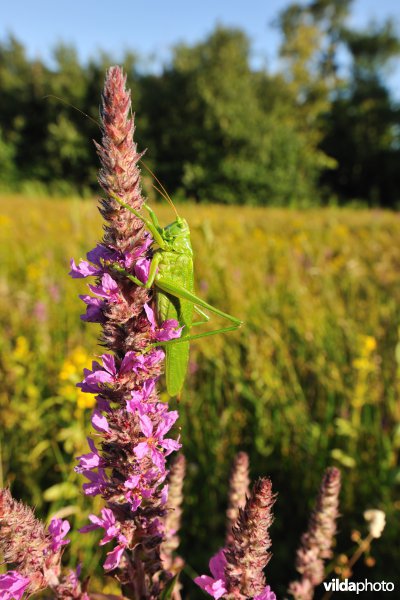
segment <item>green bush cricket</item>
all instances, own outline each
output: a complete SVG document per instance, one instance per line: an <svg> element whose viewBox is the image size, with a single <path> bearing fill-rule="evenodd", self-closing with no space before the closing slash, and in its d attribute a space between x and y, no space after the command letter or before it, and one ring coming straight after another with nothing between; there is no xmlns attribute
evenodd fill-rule
<svg viewBox="0 0 400 600"><path fill-rule="evenodd" d="M161 227L153 210L147 204L142 205L148 211L149 218L145 217L123 201L116 194L109 195L121 206L131 212L142 221L158 246L154 251L149 273L148 280L144 283L118 265L113 265L117 271L124 274L137 285L148 289L154 286L157 317L159 324L168 319L176 319L183 328L183 337L163 342L155 342L154 346L164 346L166 350L166 382L169 395L174 396L179 395L185 379L189 357L189 341L234 330L242 325L242 321L224 312L209 304L194 294L193 252L190 239L190 230L187 221L179 216L170 198L165 196L175 210L177 219L165 227ZM232 322L232 326L217 329L195 335L190 335L191 327L207 322L209 318L202 309L216 314ZM202 316L203 320L193 322L194 312Z"/></svg>

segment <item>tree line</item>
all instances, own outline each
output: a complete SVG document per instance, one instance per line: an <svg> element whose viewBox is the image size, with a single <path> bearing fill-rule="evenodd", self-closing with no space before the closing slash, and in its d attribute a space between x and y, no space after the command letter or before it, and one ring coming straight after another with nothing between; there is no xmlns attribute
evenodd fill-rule
<svg viewBox="0 0 400 600"><path fill-rule="evenodd" d="M281 35L279 70L251 67L251 41L241 29L218 27L201 42L193 45L181 44L173 49L170 61L156 74L144 71L138 54L127 52L122 61L133 95L139 148L147 148L147 162L171 194L179 199L278 206L308 206L334 202L343 204L358 201L373 206L400 207L400 109L386 81L392 59L400 54L400 40L393 21L372 24L364 30L349 28L352 0L313 0L306 3L289 5L275 20ZM74 47L60 44L54 51L54 65L50 66L39 59L29 59L22 43L12 35L0 42L0 187L23 191L36 186L54 194L77 192L86 195L96 190L97 156L88 139L99 139L98 105L106 68L115 61L104 52L82 65ZM76 107L93 117L87 119Z"/></svg>

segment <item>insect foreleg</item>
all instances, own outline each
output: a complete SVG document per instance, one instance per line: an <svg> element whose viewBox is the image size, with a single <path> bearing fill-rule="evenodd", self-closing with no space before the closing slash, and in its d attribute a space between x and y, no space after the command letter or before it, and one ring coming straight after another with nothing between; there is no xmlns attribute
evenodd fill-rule
<svg viewBox="0 0 400 600"><path fill-rule="evenodd" d="M238 327L244 323L242 321L228 314L221 311L190 292L184 288L161 278L157 278L155 281L156 286L175 297L190 301L196 306L200 306L234 323Z"/></svg>
<svg viewBox="0 0 400 600"><path fill-rule="evenodd" d="M148 279L144 285L148 290L153 284L157 273L159 263L161 258L160 254L156 252L153 257L150 266Z"/></svg>
<svg viewBox="0 0 400 600"><path fill-rule="evenodd" d="M124 268L117 264L113 264L112 267L115 271L125 276L131 281L140 287L144 287L146 285L133 275L129 274Z"/></svg>
<svg viewBox="0 0 400 600"><path fill-rule="evenodd" d="M147 204L143 204L143 206L147 211L149 215L151 220L155 227L159 229L161 228L157 217L155 213Z"/></svg>
<svg viewBox="0 0 400 600"><path fill-rule="evenodd" d="M145 224L149 232L150 232L154 239L161 248L166 248L165 242L161 235L159 226L155 224L153 220L145 219L141 214L126 203L115 194L113 192L109 192L109 196L115 200L118 204L132 213ZM147 210L150 208L146 206Z"/></svg>
<svg viewBox="0 0 400 600"><path fill-rule="evenodd" d="M163 342L156 342L149 345L149 347L156 347L160 346L164 347L168 346L172 344L178 344L218 334L234 331L240 327L240 323L226 328L221 328L204 333L186 336L179 338L174 339Z"/></svg>
<svg viewBox="0 0 400 600"><path fill-rule="evenodd" d="M119 273L124 275L131 281L137 285L149 289L153 285L157 271L159 262L161 258L159 254L155 253L152 260L150 265L149 274L146 282L141 282L138 278L131 274L124 268L117 264L113 264L113 269Z"/></svg>
<svg viewBox="0 0 400 600"><path fill-rule="evenodd" d="M210 319L210 317L203 311L199 308L199 307L195 306L194 307L195 312L203 317L203 320L192 322L192 327L207 323Z"/></svg>

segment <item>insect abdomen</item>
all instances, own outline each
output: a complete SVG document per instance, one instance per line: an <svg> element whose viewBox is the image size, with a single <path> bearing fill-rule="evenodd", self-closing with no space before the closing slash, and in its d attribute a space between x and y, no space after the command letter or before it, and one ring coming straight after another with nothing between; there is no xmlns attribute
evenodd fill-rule
<svg viewBox="0 0 400 600"><path fill-rule="evenodd" d="M193 276L193 263L191 257L180 254L163 252L163 261L160 261L158 278L168 282L170 286L187 290L193 293L194 289ZM192 303L188 301L162 291L158 287L156 297L158 317L160 324L167 319L176 319L183 328L182 337L189 335L192 324L194 307ZM189 357L189 342L176 344L166 345L166 380L168 393L172 396L179 394L185 380Z"/></svg>

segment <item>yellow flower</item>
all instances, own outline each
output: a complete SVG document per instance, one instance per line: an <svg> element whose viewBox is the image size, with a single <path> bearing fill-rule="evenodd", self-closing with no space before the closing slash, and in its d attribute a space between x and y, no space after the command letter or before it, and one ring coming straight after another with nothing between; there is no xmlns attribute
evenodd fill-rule
<svg viewBox="0 0 400 600"><path fill-rule="evenodd" d="M77 392L77 403L78 407L82 409L93 408L96 402L95 397L96 399L96 395L94 394L82 392L81 388L76 388Z"/></svg>
<svg viewBox="0 0 400 600"><path fill-rule="evenodd" d="M27 358L28 358L30 353L29 350L29 344L27 338L23 336L18 336L16 340L16 344L13 353L13 357L18 361L22 361Z"/></svg>
<svg viewBox="0 0 400 600"><path fill-rule="evenodd" d="M90 361L90 357L82 347L78 346L73 350L65 360L60 371L59 377L63 384L59 389L60 395L69 400L77 404L78 408L82 409L91 408L95 405L95 394L90 394L82 392L76 385L82 378L82 372L85 367L87 367Z"/></svg>
<svg viewBox="0 0 400 600"><path fill-rule="evenodd" d="M364 348L367 353L370 353L377 349L377 343L375 338L371 336L364 336Z"/></svg>
<svg viewBox="0 0 400 600"><path fill-rule="evenodd" d="M355 369L360 370L358 371L368 370L371 368L371 364L368 358L363 357L359 357L361 358L354 359L352 363Z"/></svg>

